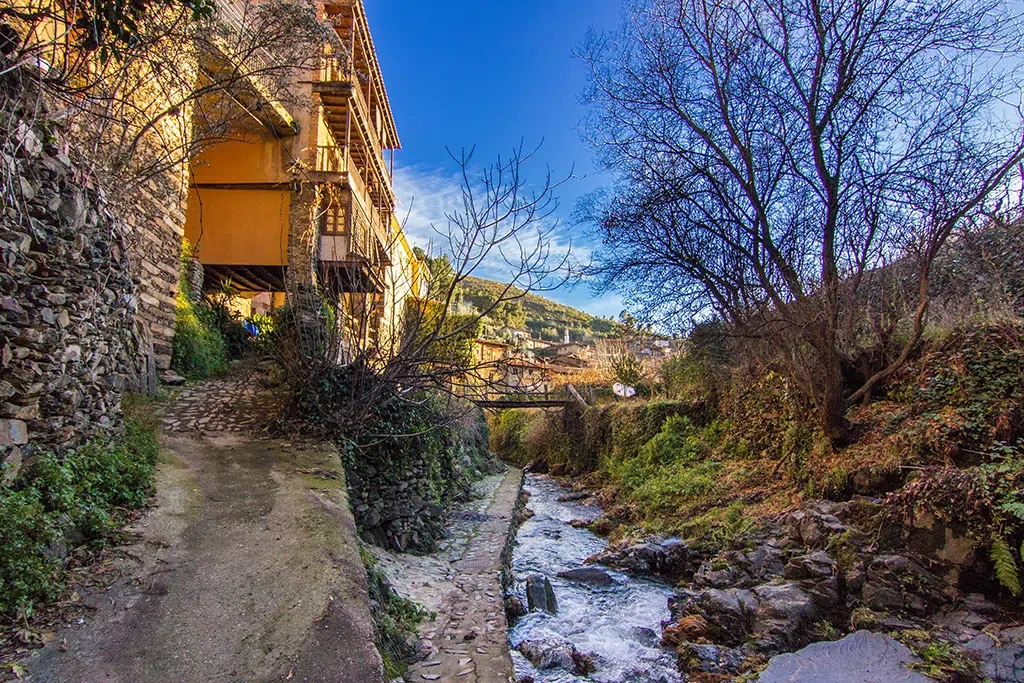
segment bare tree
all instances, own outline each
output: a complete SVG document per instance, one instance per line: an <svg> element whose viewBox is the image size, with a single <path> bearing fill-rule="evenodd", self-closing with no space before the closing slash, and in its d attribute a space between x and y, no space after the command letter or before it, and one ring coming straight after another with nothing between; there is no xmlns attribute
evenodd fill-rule
<svg viewBox="0 0 1024 683"><path fill-rule="evenodd" d="M506 304L522 300L528 293L557 289L574 277L569 246L561 247L555 236L560 226L554 216L558 204L555 192L562 182L547 169L540 183L531 184L524 173L536 152L519 145L510 154L482 167L474 163L474 150L449 154L460 175L460 195L445 215L445 224L432 226L436 239L429 250L448 267L443 275L433 278L421 271L427 266L401 263L404 235L396 229L382 249L394 261L379 272L383 290L358 294L321 286L312 305L322 312L309 334L309 319L297 321L299 344L286 344L280 350L293 352L291 359L282 359L291 376L293 400L302 402L304 393L321 391L323 376L339 365L346 376L346 395L342 405L326 403L323 407L332 414L322 416L334 425L339 420L353 436L391 401L420 401L425 394L449 396L451 405L472 406L466 400L494 393L528 392L535 388L514 378L515 364L507 357L476 357L473 344L488 316ZM486 271L500 277L505 284L484 309L460 313L453 306L467 277ZM328 266L321 283L346 282L345 266ZM452 419L459 419L465 410L451 410Z"/></svg>
<svg viewBox="0 0 1024 683"><path fill-rule="evenodd" d="M720 314L739 333L770 342L775 358L814 401L824 433L834 438L845 434L845 409L901 366L919 340L926 321L931 265L945 242L986 215L1014 210L1002 203L1010 175L1024 156L1020 107L1020 25L999 0L654 0L636 3L621 33L590 36L581 53L591 69L589 134L607 167L619 173L620 185L589 207L605 245L599 270L605 287L618 289L655 319L690 321ZM887 266L896 262L913 275L914 305L899 317L906 335L888 335L885 360L853 387L844 382L843 363L863 340L865 304L883 286Z"/></svg>
<svg viewBox="0 0 1024 683"><path fill-rule="evenodd" d="M48 0L30 0L0 9L0 42L4 42L0 70L4 97L37 97L30 107L47 107L47 120L57 121L71 131L96 174L113 179L108 186L129 196L142 183L166 171L179 169L208 144L244 135L247 128L266 128L274 117L274 102L283 110L313 106L293 85L320 65L326 46L339 55L347 50L331 27L319 19L313 6L300 0L230 1L215 4L209 0L124 3L119 0L59 3ZM4 178L4 186L13 194L11 178ZM289 122L277 121L285 129Z"/></svg>

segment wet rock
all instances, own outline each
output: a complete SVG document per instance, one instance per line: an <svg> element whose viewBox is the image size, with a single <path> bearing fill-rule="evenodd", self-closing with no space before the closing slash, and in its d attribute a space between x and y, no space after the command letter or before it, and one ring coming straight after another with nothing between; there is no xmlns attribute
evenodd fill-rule
<svg viewBox="0 0 1024 683"><path fill-rule="evenodd" d="M711 639L727 645L739 645L746 640L752 629L754 615L758 608L758 599L753 592L743 589L708 589L699 591L680 591L675 598L671 599L669 607L677 622L686 616L699 615L706 620L708 634Z"/></svg>
<svg viewBox="0 0 1024 683"><path fill-rule="evenodd" d="M737 649L708 643L685 643L677 647L680 669L691 672L701 672L726 676L737 674L746 657L743 652Z"/></svg>
<svg viewBox="0 0 1024 683"><path fill-rule="evenodd" d="M588 498L591 494L586 491L579 491L562 495L557 498L557 502L574 502Z"/></svg>
<svg viewBox="0 0 1024 683"><path fill-rule="evenodd" d="M546 611L553 614L557 612L557 602L553 589L549 580L545 576L534 574L527 577L526 584L527 603L529 611L540 610Z"/></svg>
<svg viewBox="0 0 1024 683"><path fill-rule="evenodd" d="M791 583L775 585L766 585L755 588L753 592L759 602L754 618L752 631L757 647L764 652L778 652L796 647L805 642L805 637L809 628L820 618L821 614L812 597L798 585Z"/></svg>
<svg viewBox="0 0 1024 683"><path fill-rule="evenodd" d="M660 638L655 630L651 628L639 626L634 626L631 630L632 637L646 647L655 647L659 644Z"/></svg>
<svg viewBox="0 0 1024 683"><path fill-rule="evenodd" d="M510 623L513 622L520 617L528 613L528 611L521 599L516 596L506 596L504 604L507 619Z"/></svg>
<svg viewBox="0 0 1024 683"><path fill-rule="evenodd" d="M797 652L779 655L771 659L768 666L756 681L762 683L931 683L932 679L909 669L905 666L918 660L906 647L890 637L865 631L858 631L837 641L815 643Z"/></svg>
<svg viewBox="0 0 1024 683"><path fill-rule="evenodd" d="M689 567L689 549L685 542L680 539L650 539L641 543L610 549L594 555L585 560L586 564L601 564L631 574L641 576L661 576L672 582L678 581L685 575Z"/></svg>
<svg viewBox="0 0 1024 683"><path fill-rule="evenodd" d="M603 570L591 567L581 567L563 571L558 573L557 576L571 581L582 583L592 586L600 586L602 587L611 586L614 582L611 576Z"/></svg>
<svg viewBox="0 0 1024 683"><path fill-rule="evenodd" d="M517 646L517 650L538 669L560 669L576 675L586 675L594 670L593 660L587 655L578 652L576 648L571 642L558 638L547 638L539 640L527 640L522 642Z"/></svg>

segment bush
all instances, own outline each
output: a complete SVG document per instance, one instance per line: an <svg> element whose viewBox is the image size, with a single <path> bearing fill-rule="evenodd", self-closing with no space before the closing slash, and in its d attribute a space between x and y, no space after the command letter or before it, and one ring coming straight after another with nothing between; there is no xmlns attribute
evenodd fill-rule
<svg viewBox="0 0 1024 683"><path fill-rule="evenodd" d="M177 301L175 333L172 344L172 354L171 369L188 379L203 379L226 371L228 364L228 356L224 337L216 326L214 315L205 303L194 304L184 295L179 293Z"/></svg>
<svg viewBox="0 0 1024 683"><path fill-rule="evenodd" d="M94 441L61 455L51 452L39 453L16 485L0 487L0 614L10 617L31 611L36 602L53 599L62 588L64 564L58 551L62 539L75 535L90 545L101 545L117 538L127 511L144 506L152 493L152 479L159 448L153 423L138 417L128 419L125 436L117 441Z"/></svg>
<svg viewBox="0 0 1024 683"><path fill-rule="evenodd" d="M533 418L527 411L512 409L502 411L493 417L491 421L490 438L490 447L504 459L519 465L526 464L530 459L526 438Z"/></svg>

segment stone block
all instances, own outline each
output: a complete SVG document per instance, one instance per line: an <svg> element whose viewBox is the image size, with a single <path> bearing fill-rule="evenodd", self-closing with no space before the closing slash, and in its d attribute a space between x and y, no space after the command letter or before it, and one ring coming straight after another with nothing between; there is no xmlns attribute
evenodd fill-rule
<svg viewBox="0 0 1024 683"><path fill-rule="evenodd" d="M16 419L5 419L0 421L0 445L13 446L24 445L28 443L28 428L24 421Z"/></svg>

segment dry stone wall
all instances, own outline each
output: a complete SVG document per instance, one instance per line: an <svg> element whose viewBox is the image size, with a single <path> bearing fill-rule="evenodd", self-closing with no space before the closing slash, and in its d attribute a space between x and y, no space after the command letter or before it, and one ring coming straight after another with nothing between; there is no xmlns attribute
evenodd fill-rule
<svg viewBox="0 0 1024 683"><path fill-rule="evenodd" d="M157 369L165 370L170 367L179 281L179 268L185 220L185 191L181 164L161 173L147 181L129 197L117 198L117 205L131 208L122 212L127 226L126 237L134 275L138 283L138 318L148 339L143 344L152 347L152 358Z"/></svg>
<svg viewBox="0 0 1024 683"><path fill-rule="evenodd" d="M126 227L114 214L94 178L73 160L73 152L53 125L39 123L39 116L24 121L19 109L0 110L0 160L5 198L0 223L0 462L0 481L12 483L34 450L72 446L96 434L112 434L122 429L121 392L141 380L135 315L139 307L125 235Z"/></svg>

